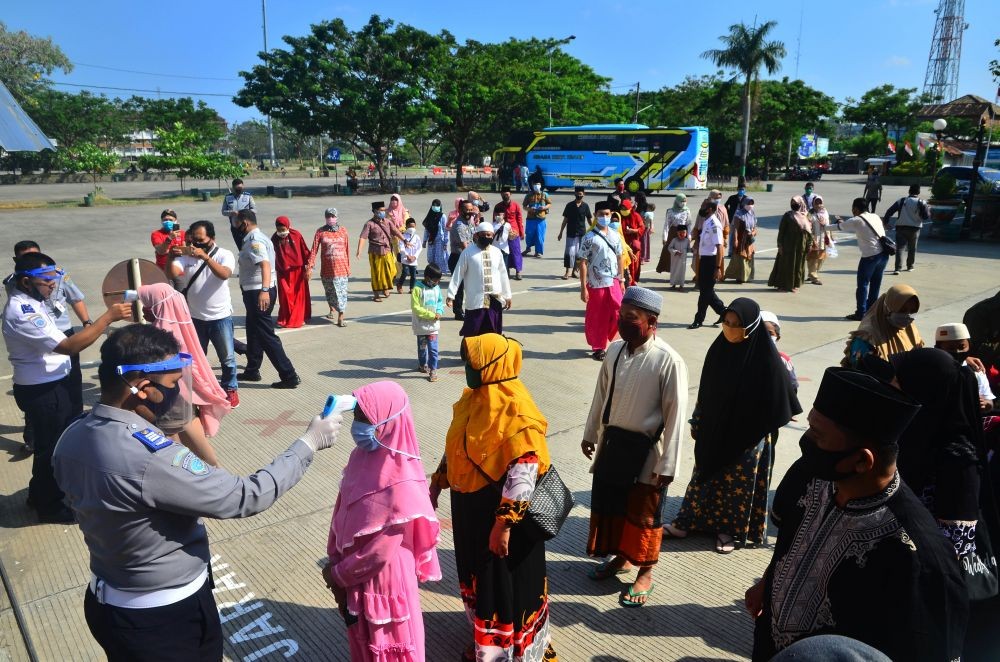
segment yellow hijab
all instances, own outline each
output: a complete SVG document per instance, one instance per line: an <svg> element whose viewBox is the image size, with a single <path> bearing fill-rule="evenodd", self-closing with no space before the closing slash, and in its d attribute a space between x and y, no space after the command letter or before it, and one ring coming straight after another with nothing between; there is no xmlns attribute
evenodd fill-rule
<svg viewBox="0 0 1000 662"><path fill-rule="evenodd" d="M850 365L850 347L854 338L861 338L874 347L874 351L880 358L887 360L894 355L925 346L922 338L914 322L901 330L889 324L889 314L899 312L911 298L919 299L916 290L908 285L900 284L893 286L880 296L862 320L857 330L850 334L842 365Z"/></svg>
<svg viewBox="0 0 1000 662"><path fill-rule="evenodd" d="M535 404L529 392L518 377L522 361L522 352L519 344L497 334L485 334L464 339L469 366L481 372L482 386L475 389L466 388L453 408L453 418L447 434L445 450L448 482L451 489L466 493L477 491L487 485L487 481L471 462L470 458L496 482L503 477L512 461L532 451L539 459L539 476L546 472L551 463L545 439L547 421Z"/></svg>

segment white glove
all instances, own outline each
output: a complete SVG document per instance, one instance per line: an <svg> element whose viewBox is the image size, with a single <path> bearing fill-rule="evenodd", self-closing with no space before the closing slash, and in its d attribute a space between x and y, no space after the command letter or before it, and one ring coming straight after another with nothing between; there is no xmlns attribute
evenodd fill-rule
<svg viewBox="0 0 1000 662"><path fill-rule="evenodd" d="M328 448L334 444L343 420L342 414L335 412L324 418L317 415L313 418L304 434L298 438L311 448L314 452Z"/></svg>

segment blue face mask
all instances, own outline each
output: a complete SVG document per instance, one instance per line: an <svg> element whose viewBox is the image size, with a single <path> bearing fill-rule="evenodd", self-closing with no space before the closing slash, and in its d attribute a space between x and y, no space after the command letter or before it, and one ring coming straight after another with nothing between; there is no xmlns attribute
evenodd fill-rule
<svg viewBox="0 0 1000 662"><path fill-rule="evenodd" d="M613 230L617 231L620 227L620 223L618 222L614 222L610 223L610 228Z"/></svg>
<svg viewBox="0 0 1000 662"><path fill-rule="evenodd" d="M174 222L165 220L161 222L162 226L165 231L170 232L174 229Z"/></svg>
<svg viewBox="0 0 1000 662"><path fill-rule="evenodd" d="M741 189L738 189L738 196L740 197L744 197L745 195L745 189Z"/></svg>
<svg viewBox="0 0 1000 662"><path fill-rule="evenodd" d="M380 445L393 452L399 453L408 457L416 457L397 450L386 447L379 441L376 435L376 429L382 425L401 415L406 408L377 423L366 423L359 420L355 419L351 427L351 433L356 445L363 450L370 452L375 451Z"/></svg>
<svg viewBox="0 0 1000 662"><path fill-rule="evenodd" d="M610 217L606 216L597 216L596 221L598 226L603 228L608 227L610 221Z"/></svg>
<svg viewBox="0 0 1000 662"><path fill-rule="evenodd" d="M440 213L441 211L441 207L437 205L435 205L431 207L431 211L436 213Z"/></svg>
<svg viewBox="0 0 1000 662"><path fill-rule="evenodd" d="M378 211L380 212L377 212L377 218L382 219L384 219L386 216L386 212L382 211Z"/></svg>

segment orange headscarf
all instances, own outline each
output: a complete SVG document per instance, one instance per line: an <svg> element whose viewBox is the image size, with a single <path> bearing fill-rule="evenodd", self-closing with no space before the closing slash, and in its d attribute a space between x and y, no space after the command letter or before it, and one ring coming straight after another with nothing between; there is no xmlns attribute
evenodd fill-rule
<svg viewBox="0 0 1000 662"><path fill-rule="evenodd" d="M451 489L466 493L476 491L487 485L487 481L471 462L470 458L496 482L504 476L511 462L532 451L539 459L539 475L546 473L551 462L545 438L547 422L518 376L523 361L520 344L497 334L486 334L464 339L469 366L481 372L482 386L475 389L467 388L453 408L453 419L447 434L445 450L448 482Z"/></svg>

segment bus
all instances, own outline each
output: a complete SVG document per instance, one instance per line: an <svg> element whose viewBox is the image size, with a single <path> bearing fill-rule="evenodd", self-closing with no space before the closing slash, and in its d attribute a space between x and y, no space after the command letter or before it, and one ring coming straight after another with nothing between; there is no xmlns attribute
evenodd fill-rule
<svg viewBox="0 0 1000 662"><path fill-rule="evenodd" d="M673 189L706 189L708 176L709 135L707 127L650 127L639 124L594 124L580 126L550 127L534 132L524 132L511 138L507 145L493 153L493 164L507 178L515 165L526 165L531 173L541 167L547 191L579 186L591 188L611 188L616 179L621 178L630 193L641 191L650 192Z"/></svg>

